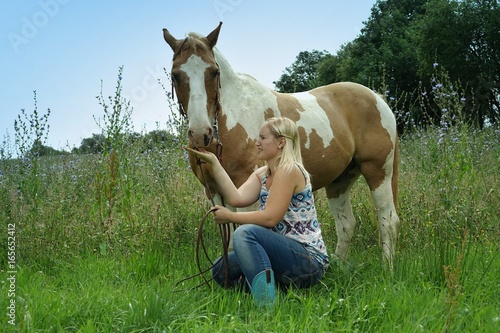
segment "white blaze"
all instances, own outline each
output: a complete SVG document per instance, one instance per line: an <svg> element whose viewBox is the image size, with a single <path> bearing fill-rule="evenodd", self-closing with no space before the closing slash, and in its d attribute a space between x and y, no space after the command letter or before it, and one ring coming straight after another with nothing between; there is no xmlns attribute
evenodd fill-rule
<svg viewBox="0 0 500 333"><path fill-rule="evenodd" d="M198 128L202 130L209 124L208 113L206 109L207 101L207 95L205 87L205 76L204 78L205 69L209 67L209 64L205 63L199 56L191 55L187 62L181 65L180 68L189 78L190 91L188 104L189 112L189 125L190 129L194 129Z"/></svg>

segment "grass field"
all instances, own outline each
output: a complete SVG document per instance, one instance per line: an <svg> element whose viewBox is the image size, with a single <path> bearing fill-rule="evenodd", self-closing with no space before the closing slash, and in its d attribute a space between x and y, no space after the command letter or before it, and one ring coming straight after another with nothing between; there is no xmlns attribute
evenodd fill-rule
<svg viewBox="0 0 500 333"><path fill-rule="evenodd" d="M196 279L175 285L183 278L197 272L195 261L195 239L200 220L208 209L202 188L189 169L179 144L169 147L146 149L138 144L100 155L69 155L0 161L0 209L1 233L0 330L24 332L361 332L497 332L500 325L500 300L499 219L500 131L494 127L478 130L464 125L446 129L432 127L405 135L401 140L399 210L401 225L395 268L392 273L383 270L376 218L369 192L361 178L353 189L352 200L358 224L349 262L333 262L321 284L306 290L293 290L280 294L276 305L269 313L254 307L249 294L221 289L216 286L190 289L203 281ZM318 191L316 199L324 234L330 252L334 252L336 239L334 225L323 192ZM205 231L205 240L214 259L221 247L217 227L208 221Z"/></svg>

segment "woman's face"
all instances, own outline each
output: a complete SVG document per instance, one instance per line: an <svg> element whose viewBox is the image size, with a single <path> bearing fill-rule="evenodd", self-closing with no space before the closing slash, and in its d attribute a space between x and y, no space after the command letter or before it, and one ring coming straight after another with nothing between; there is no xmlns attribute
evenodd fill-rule
<svg viewBox="0 0 500 333"><path fill-rule="evenodd" d="M278 139L272 134L268 126L265 125L261 127L259 134L259 138L256 143L257 151L257 155L259 159L264 160L269 160L279 155L281 151L279 147L280 143Z"/></svg>

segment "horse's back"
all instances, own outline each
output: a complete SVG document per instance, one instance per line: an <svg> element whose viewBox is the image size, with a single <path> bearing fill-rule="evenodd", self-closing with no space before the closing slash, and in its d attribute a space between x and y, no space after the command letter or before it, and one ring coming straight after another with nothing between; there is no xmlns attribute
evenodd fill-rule
<svg viewBox="0 0 500 333"><path fill-rule="evenodd" d="M360 165L364 161L380 159L382 164L381 148L384 147L383 151L388 153L393 148L396 134L396 123L391 110L382 98L370 89L360 84L349 82L342 82L319 87L309 91L291 94L276 94L281 115L289 117L298 124L302 142L304 161L310 173L316 176L315 187L320 188L332 182L354 163Z"/></svg>
<svg viewBox="0 0 500 333"><path fill-rule="evenodd" d="M316 97L319 104L323 106L323 110L332 118L344 117L350 121L353 125L357 125L367 123L374 121L378 118L390 118L394 119L392 112L382 97L367 87L360 84L349 82L339 82L309 90L308 93Z"/></svg>
<svg viewBox="0 0 500 333"><path fill-rule="evenodd" d="M288 94L275 93L277 97L279 110L281 115L289 117L296 121L308 117L315 121L321 119L325 122L326 118L333 129L339 126L342 131L346 126L368 130L371 125L381 123L386 127L395 128L395 120L392 112L382 97L363 85L350 82L339 82L323 86L304 92Z"/></svg>

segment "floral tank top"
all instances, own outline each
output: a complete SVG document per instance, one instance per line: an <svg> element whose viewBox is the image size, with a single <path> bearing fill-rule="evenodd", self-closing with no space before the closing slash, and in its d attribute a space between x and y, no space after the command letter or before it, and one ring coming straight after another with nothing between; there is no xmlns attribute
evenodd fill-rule
<svg viewBox="0 0 500 333"><path fill-rule="evenodd" d="M306 177L306 186L301 192L293 194L290 204L282 220L274 227L270 230L291 238L304 245L307 251L326 269L329 264L329 260L325 244L322 237L321 230L317 217L317 213L314 200L311 183L308 177ZM267 190L266 185L268 174L262 177L260 194L259 198L260 206L260 210L264 210L270 190ZM303 173L302 167L299 167Z"/></svg>

